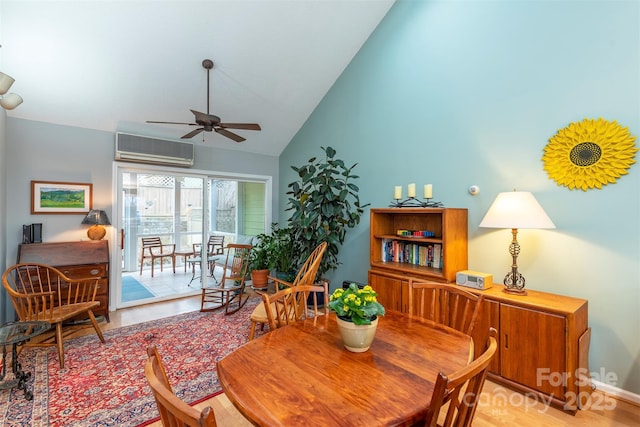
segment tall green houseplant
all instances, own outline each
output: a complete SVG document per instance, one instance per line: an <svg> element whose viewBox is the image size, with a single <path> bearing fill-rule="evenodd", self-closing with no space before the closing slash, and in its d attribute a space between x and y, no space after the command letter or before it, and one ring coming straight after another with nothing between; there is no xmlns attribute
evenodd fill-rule
<svg viewBox="0 0 640 427"><path fill-rule="evenodd" d="M352 174L357 162L348 168L342 160L335 158L337 152L331 147L321 147L325 155L323 159L313 157L300 167L290 166L298 174L298 179L288 185L288 211L293 211L288 223L292 229L296 244L299 248L300 259L305 260L316 246L325 241L327 242L327 249L320 264L319 273L321 275L330 270L336 269L339 265L338 258L339 249L344 242L347 230L356 226L360 221L365 205L361 205L358 193L359 188L354 182L359 176Z"/></svg>

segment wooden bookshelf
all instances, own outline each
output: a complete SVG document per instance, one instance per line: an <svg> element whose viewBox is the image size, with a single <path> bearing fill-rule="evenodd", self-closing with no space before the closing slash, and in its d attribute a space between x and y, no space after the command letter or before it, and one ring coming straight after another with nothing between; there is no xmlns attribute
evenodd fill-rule
<svg viewBox="0 0 640 427"><path fill-rule="evenodd" d="M370 210L370 261L371 269L385 273L406 274L412 277L422 277L426 279L444 282L455 282L456 272L467 269L468 260L467 233L468 214L466 209L452 208L375 208ZM441 265L421 265L406 261L392 261L383 259L383 246L384 242L395 242L401 246L420 247L428 248L436 245L440 246ZM397 235L399 230L427 231L433 233L433 236L425 237Z"/></svg>

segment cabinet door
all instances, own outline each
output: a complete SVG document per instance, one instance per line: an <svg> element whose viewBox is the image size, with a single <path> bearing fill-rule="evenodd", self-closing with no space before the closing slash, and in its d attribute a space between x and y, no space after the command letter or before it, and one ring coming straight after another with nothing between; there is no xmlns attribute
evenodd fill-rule
<svg viewBox="0 0 640 427"><path fill-rule="evenodd" d="M553 396L561 400L565 398L566 343L565 334L565 317L501 303L500 310L500 336L501 340L500 359L501 376Z"/></svg>
<svg viewBox="0 0 640 427"><path fill-rule="evenodd" d="M402 306L402 280L374 273L370 271L369 274L369 283L378 294L377 298L380 303L388 310L403 311Z"/></svg>

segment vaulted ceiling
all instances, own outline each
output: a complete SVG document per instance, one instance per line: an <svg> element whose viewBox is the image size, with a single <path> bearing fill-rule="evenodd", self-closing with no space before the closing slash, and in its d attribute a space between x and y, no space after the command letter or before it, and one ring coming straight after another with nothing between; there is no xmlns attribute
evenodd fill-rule
<svg viewBox="0 0 640 427"><path fill-rule="evenodd" d="M194 123L190 109L207 112L207 75L201 61L211 59L214 63L210 79L210 111L226 122L260 123L262 131L234 130L247 140L239 144L214 132L203 132L191 139L194 143L278 156L287 145L393 4L394 0L211 0L189 1L138 0L122 1L44 1L0 0L0 70L16 79L10 91L23 97L24 103L7 114L11 117L113 132L119 131L167 139L178 139L196 127L185 125L147 124L147 120Z"/></svg>

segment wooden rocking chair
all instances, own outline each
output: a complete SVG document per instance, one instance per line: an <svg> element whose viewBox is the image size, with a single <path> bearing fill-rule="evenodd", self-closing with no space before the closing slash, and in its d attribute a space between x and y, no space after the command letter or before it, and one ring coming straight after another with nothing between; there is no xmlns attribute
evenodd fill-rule
<svg viewBox="0 0 640 427"><path fill-rule="evenodd" d="M245 280L248 273L249 261L252 245L230 244L227 247L227 255L222 278L215 286L202 286L201 311L209 311L225 307L225 314L231 314L239 310L248 301L248 296L245 292Z"/></svg>

